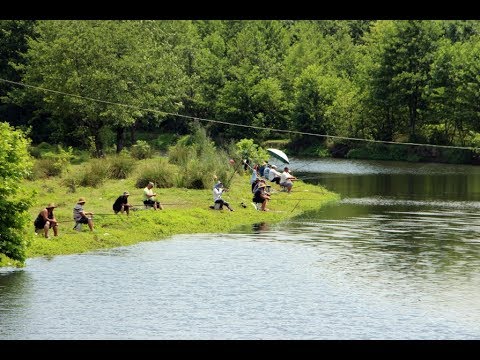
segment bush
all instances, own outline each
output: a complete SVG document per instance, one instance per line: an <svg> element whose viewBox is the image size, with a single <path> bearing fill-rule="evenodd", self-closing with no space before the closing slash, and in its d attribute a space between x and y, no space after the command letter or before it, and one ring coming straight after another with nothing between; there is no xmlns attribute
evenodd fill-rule
<svg viewBox="0 0 480 360"><path fill-rule="evenodd" d="M99 187L109 177L110 173L110 167L108 162L104 159L93 159L83 166L83 172L81 169L77 178L73 178L75 182L82 186Z"/></svg>
<svg viewBox="0 0 480 360"><path fill-rule="evenodd" d="M140 160L143 159L151 158L152 156L152 150L150 145L145 141L141 140L137 140L135 144L131 146L130 153L133 158Z"/></svg>
<svg viewBox="0 0 480 360"><path fill-rule="evenodd" d="M166 133L166 134L159 135L153 142L153 145L156 149L161 150L168 150L169 146L173 145L177 139L177 135L175 134Z"/></svg>
<svg viewBox="0 0 480 360"><path fill-rule="evenodd" d="M32 179L44 178L52 176L61 176L66 169L67 171L70 165L70 161L74 158L73 154L73 150L70 146L65 150L59 145L54 148L46 143L41 144L47 144L37 148L38 151L34 151L39 157L37 161L35 161L32 174L27 178ZM48 147L49 151L45 151Z"/></svg>
<svg viewBox="0 0 480 360"><path fill-rule="evenodd" d="M0 261L6 262L5 258L7 257L15 261L15 264L22 266L26 258L26 252L29 242L25 232L25 229L30 220L28 209L32 202L33 194L24 194L21 196L17 196L21 189L21 179L29 175L32 164L31 157L28 151L29 141L24 133L20 130L16 130L7 123L0 123L0 208L1 217L0 218L0 254L4 255ZM17 197L22 199L18 200Z"/></svg>
<svg viewBox="0 0 480 360"><path fill-rule="evenodd" d="M181 187L195 189L200 189L211 188L215 176L224 182L228 181L232 174L231 166L229 162L229 157L225 151L217 149L213 141L208 137L204 128L198 127L193 135L185 136L178 140L176 145L169 148L169 161L179 166L179 172L176 181L176 186ZM251 154L258 154L257 149L253 144L248 143L252 151ZM239 150L235 146L235 151ZM242 161L238 158L237 161Z"/></svg>
<svg viewBox="0 0 480 360"><path fill-rule="evenodd" d="M31 175L27 177L30 180L41 179L53 176L57 176L62 173L62 169L57 167L54 160L50 159L37 159L34 163Z"/></svg>
<svg viewBox="0 0 480 360"><path fill-rule="evenodd" d="M160 159L152 164L151 162L143 164L138 170L139 175L136 181L136 187L140 188L144 188L151 181L155 183L155 187L162 188L169 188L175 186L177 182L177 178L179 170L178 167L172 164L168 163L167 159L163 158L158 158Z"/></svg>
<svg viewBox="0 0 480 360"><path fill-rule="evenodd" d="M123 152L118 155L113 156L106 159L108 166L110 170L109 178L116 179L126 179L131 173L135 167L136 163L134 159L127 155L127 154Z"/></svg>
<svg viewBox="0 0 480 360"><path fill-rule="evenodd" d="M50 144L46 142L42 142L36 146L30 146L29 149L29 153L34 157L38 159L42 158L44 153L52 152L56 152L57 146L55 145L50 145Z"/></svg>

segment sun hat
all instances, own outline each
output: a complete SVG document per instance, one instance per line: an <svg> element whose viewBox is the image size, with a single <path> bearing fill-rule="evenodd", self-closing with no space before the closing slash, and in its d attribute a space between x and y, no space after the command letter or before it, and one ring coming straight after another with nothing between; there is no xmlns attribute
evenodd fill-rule
<svg viewBox="0 0 480 360"><path fill-rule="evenodd" d="M149 182L148 185L154 186L154 183L153 182Z"/></svg>
<svg viewBox="0 0 480 360"><path fill-rule="evenodd" d="M80 197L77 202L78 203L85 203L86 202L84 197Z"/></svg>
<svg viewBox="0 0 480 360"><path fill-rule="evenodd" d="M49 203L46 207L47 209L50 208L56 208L57 206L53 203Z"/></svg>
<svg viewBox="0 0 480 360"><path fill-rule="evenodd" d="M128 191L126 191L122 194L125 196L129 196L130 195Z"/></svg>

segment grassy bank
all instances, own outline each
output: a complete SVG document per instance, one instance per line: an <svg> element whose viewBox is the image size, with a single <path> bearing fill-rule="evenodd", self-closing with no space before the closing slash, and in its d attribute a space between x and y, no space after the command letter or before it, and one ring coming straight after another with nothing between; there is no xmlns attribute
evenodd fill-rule
<svg viewBox="0 0 480 360"><path fill-rule="evenodd" d="M52 178L33 181L25 181L25 188L35 191L34 204L30 209L31 219L31 228L28 232L30 243L27 253L28 258L42 256L79 253L134 244L143 241L157 240L177 234L204 233L227 233L240 226L264 222L271 223L280 222L299 215L304 211L317 209L326 203L338 200L338 195L327 191L323 188L298 181L290 194L279 191L278 185L274 184L272 198L268 206L271 211L266 212L256 211L252 205L251 187L249 181L250 175L234 177L228 192L224 194L224 199L229 202L236 211L232 212L227 210L217 211L208 208L213 202L211 190L197 190L173 188L163 189L155 188L164 211L144 210L142 204L142 189L136 188L134 177L123 180L108 180L99 188L85 187L77 187L74 192L62 184L62 178ZM50 202L55 202L58 206L55 210L56 217L59 222L59 236L54 238L52 229L48 240L41 234L34 236L33 222L39 211ZM94 211L95 232L90 232L87 225L83 225L83 230L79 232L73 229L72 210L79 197L86 197L85 211ZM112 204L123 191L130 191L129 203L137 205L139 210L130 212L130 215L113 215ZM0 266L12 266L12 262L5 258L0 258ZM246 204L246 208L239 206L242 202Z"/></svg>

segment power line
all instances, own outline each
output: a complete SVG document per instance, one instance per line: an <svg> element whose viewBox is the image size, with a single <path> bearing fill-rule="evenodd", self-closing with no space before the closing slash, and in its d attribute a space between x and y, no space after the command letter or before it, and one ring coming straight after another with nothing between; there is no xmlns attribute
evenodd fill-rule
<svg viewBox="0 0 480 360"><path fill-rule="evenodd" d="M400 145L420 146L431 147L455 149L472 150L478 149L478 147L456 146L430 144L420 143L387 141L349 137L321 134L291 130L278 129L251 125L239 124L223 121L215 120L168 112L155 109L145 108L138 106L108 101L64 92L26 84L0 78L0 81L12 84L63 95L102 103L111 105L115 105L139 110L184 118L187 119L196 120L226 125L233 126L278 132L302 135L337 139L355 141L362 141L374 143L378 143Z"/></svg>

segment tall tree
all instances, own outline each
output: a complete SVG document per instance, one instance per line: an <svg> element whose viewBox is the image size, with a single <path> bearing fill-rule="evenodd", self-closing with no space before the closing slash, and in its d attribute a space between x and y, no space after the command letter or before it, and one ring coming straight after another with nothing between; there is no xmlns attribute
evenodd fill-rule
<svg viewBox="0 0 480 360"><path fill-rule="evenodd" d="M32 164L31 158L28 152L29 141L23 132L15 129L5 122L0 122L0 212L2 215L0 219L0 253L22 264L25 260L28 242L23 230L29 219L28 209L31 204L31 196L15 196L21 191L20 181L27 175L31 168ZM2 259L0 256L0 263Z"/></svg>
<svg viewBox="0 0 480 360"><path fill-rule="evenodd" d="M230 122L247 125L251 124L272 126L274 118L283 124L283 114L278 119L278 114L282 114L285 110L283 88L278 80L283 70L284 64L283 60L288 46L288 38L285 24L279 21L245 21L242 28L227 44L227 54L230 64L226 77L225 85L219 95L216 110L217 116ZM228 137L240 138L265 135L255 130L244 128L232 128L218 127L217 134L222 133ZM267 97L259 94L266 94L265 87L273 89L273 93ZM272 102L278 104L278 110L271 106Z"/></svg>
<svg viewBox="0 0 480 360"><path fill-rule="evenodd" d="M117 152L123 147L123 131L147 113L139 109L155 105L167 111L173 108L168 85L174 82L175 69L173 65L163 67L165 60L157 55L164 46L155 43L153 34L146 30L143 22L133 21L49 21L38 21L37 29L38 37L29 41L29 49L26 55L27 65L17 67L24 72L23 82L54 90L60 93L45 92L41 93L44 108L49 110L59 124L69 123L74 125L66 126L69 132L63 135L93 140L97 154L101 155L104 149L101 133L105 128L115 130L117 134ZM101 101L91 101L92 97Z"/></svg>
<svg viewBox="0 0 480 360"><path fill-rule="evenodd" d="M381 140L392 140L396 132L407 133L410 140L415 142L417 128L421 122L422 111L426 109L425 96L426 87L429 81L429 72L442 30L438 21L402 20L400 21L378 21L373 28L365 49L372 58L368 76L371 80L370 93L370 102L379 109L383 119L383 134L378 134Z"/></svg>
<svg viewBox="0 0 480 360"><path fill-rule="evenodd" d="M35 21L31 20L0 20L0 78L12 81L20 81L20 75L11 63L25 62L22 56L27 50L27 38L33 36L33 32ZM15 85L3 82L0 82L0 118L8 120L11 124L18 125L26 125L25 115L27 107L22 108L9 102L5 97L7 94Z"/></svg>

